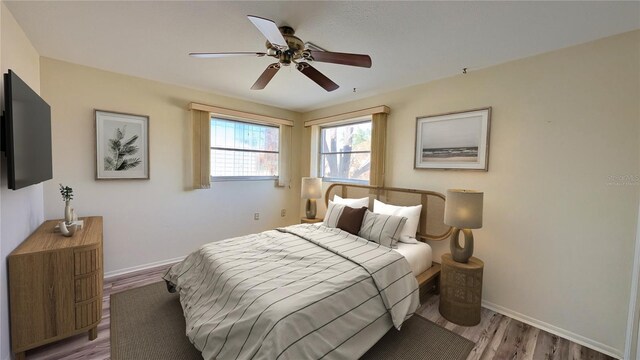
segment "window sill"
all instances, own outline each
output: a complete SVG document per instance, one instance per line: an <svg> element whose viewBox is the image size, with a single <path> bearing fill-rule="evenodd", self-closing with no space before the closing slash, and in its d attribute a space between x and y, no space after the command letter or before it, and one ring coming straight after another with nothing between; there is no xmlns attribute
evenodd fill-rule
<svg viewBox="0 0 640 360"><path fill-rule="evenodd" d="M213 177L212 175L211 180L213 182L238 181L271 181L276 180L279 178L276 176L233 176Z"/></svg>
<svg viewBox="0 0 640 360"><path fill-rule="evenodd" d="M345 179L333 178L329 178L323 177L322 180L324 184L324 182L333 183L343 183L354 184L369 185L369 181L365 180Z"/></svg>

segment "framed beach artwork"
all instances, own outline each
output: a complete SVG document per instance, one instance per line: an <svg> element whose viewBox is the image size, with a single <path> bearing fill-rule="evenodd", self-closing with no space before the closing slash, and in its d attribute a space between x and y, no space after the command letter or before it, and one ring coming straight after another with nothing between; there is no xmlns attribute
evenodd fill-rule
<svg viewBox="0 0 640 360"><path fill-rule="evenodd" d="M454 113L420 117L416 118L416 129L415 156L414 169L447 169L488 171L490 122L491 118L491 107L486 108Z"/></svg>
<svg viewBox="0 0 640 360"><path fill-rule="evenodd" d="M96 179L100 180L115 179L149 179L149 116L111 112L99 110L95 110L96 148Z"/></svg>

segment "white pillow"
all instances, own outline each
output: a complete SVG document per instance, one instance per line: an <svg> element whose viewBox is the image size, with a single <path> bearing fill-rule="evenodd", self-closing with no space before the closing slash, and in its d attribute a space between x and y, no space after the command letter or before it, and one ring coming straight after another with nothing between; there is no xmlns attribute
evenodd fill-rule
<svg viewBox="0 0 640 360"><path fill-rule="evenodd" d="M333 203L344 205L357 209L363 207L369 207L369 198L367 197L358 199L352 198L342 198L338 195L334 195Z"/></svg>
<svg viewBox="0 0 640 360"><path fill-rule="evenodd" d="M375 199L374 202L373 212L375 213L399 216L408 218L402 229L400 236L400 241L404 242L413 243L406 238L415 238L422 208L422 205L412 206L397 206L384 203Z"/></svg>
<svg viewBox="0 0 640 360"><path fill-rule="evenodd" d="M344 209L345 205L336 203L329 201L325 215L323 221L323 225L332 228L337 228L337 223Z"/></svg>
<svg viewBox="0 0 640 360"><path fill-rule="evenodd" d="M408 236L409 235L401 235L399 239L399 243L400 242L408 244L418 244L419 242L416 238ZM405 225L406 227L406 224Z"/></svg>

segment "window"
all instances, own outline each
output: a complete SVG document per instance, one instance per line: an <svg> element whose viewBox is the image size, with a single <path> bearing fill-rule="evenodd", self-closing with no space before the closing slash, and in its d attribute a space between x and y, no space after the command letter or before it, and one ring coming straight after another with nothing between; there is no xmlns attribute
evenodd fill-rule
<svg viewBox="0 0 640 360"><path fill-rule="evenodd" d="M211 174L212 178L220 180L241 178L264 179L272 179L278 177L279 145L279 127L211 117Z"/></svg>
<svg viewBox="0 0 640 360"><path fill-rule="evenodd" d="M371 121L355 123L343 125L320 127L319 175L324 179L328 181L347 181L368 183L369 179L371 152Z"/></svg>

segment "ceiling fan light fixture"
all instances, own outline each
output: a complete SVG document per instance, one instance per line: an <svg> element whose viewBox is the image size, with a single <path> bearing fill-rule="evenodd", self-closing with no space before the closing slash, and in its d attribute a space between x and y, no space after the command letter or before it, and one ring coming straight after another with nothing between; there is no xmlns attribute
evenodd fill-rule
<svg viewBox="0 0 640 360"><path fill-rule="evenodd" d="M268 48L266 52L266 55L274 57L277 56L278 52L278 50L272 47L273 48Z"/></svg>
<svg viewBox="0 0 640 360"><path fill-rule="evenodd" d="M267 56L275 58L278 62L268 66L250 89L257 90L264 89L269 82L282 66L289 66L294 62L296 69L327 91L335 91L339 86L308 63L299 61L319 62L370 68L371 64L371 59L368 55L345 53L330 52L310 42L304 42L295 35L295 30L289 26L278 26L271 20L249 15L249 19L266 38L266 53L261 52L207 53L190 53L192 57L209 58L217 58L247 55L261 57Z"/></svg>
<svg viewBox="0 0 640 360"><path fill-rule="evenodd" d="M281 51L279 55L279 61L281 65L285 66L289 66L291 63L293 59L293 54L289 51Z"/></svg>

